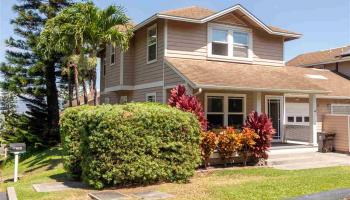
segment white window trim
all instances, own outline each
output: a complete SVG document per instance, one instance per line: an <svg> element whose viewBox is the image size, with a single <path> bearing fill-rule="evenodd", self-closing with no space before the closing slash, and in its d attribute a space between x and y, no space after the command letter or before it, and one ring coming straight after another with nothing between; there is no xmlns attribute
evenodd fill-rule
<svg viewBox="0 0 350 200"><path fill-rule="evenodd" d="M331 104L331 114L334 114L334 107L337 106L350 106L350 104Z"/></svg>
<svg viewBox="0 0 350 200"><path fill-rule="evenodd" d="M239 61L252 62L253 60L253 41L252 30L248 28L220 24L210 23L208 25L207 33L208 31L207 38L207 42L208 40L207 47L207 54L208 58L220 59L225 60ZM228 56L213 55L212 52L212 30L215 29L228 30L228 36L227 40L228 44ZM234 57L233 54L233 32L238 32L247 33L248 35L248 56L247 58L241 57Z"/></svg>
<svg viewBox="0 0 350 200"><path fill-rule="evenodd" d="M154 100L156 100L153 102L157 102L156 93L157 92L152 92L154 93L146 93L145 98L146 98L146 102L150 102L148 101L148 97L153 96L154 96Z"/></svg>
<svg viewBox="0 0 350 200"><path fill-rule="evenodd" d="M158 57L158 51L157 53L158 49L157 50L158 46L158 35L157 24L155 24L147 28L146 43L146 49L147 53L146 56L146 60L147 64L150 64L156 62ZM156 49L155 59L151 60L148 60L149 54L149 46L154 45L154 43L150 44L148 44L148 34L150 30L153 30L151 29L155 29L156 35L156 39L155 43L156 47L155 49Z"/></svg>
<svg viewBox="0 0 350 200"><path fill-rule="evenodd" d="M109 60L110 60L110 65L114 65L115 63L116 56L115 58L116 54L116 49L115 48L111 43L110 48L110 55ZM111 57L112 57L113 54L114 56L113 62L111 62L112 61Z"/></svg>
<svg viewBox="0 0 350 200"><path fill-rule="evenodd" d="M223 97L224 104L223 111L224 112L209 112L209 114L223 114L224 116L224 126L228 126L228 115L231 114L243 114L243 124L247 114L246 111L246 103L247 95L245 94L240 94L222 93L205 93L205 105L204 103L205 116L207 117L208 112L207 108L208 102L208 96L218 96ZM236 97L243 98L243 112L241 113L230 113L228 110L228 98L230 97Z"/></svg>

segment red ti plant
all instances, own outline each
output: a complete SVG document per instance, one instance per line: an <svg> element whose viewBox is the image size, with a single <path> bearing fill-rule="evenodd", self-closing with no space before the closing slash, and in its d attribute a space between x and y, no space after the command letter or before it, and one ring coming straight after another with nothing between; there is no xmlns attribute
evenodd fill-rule
<svg viewBox="0 0 350 200"><path fill-rule="evenodd" d="M201 155L204 162L204 164L205 170L208 166L208 165L210 157L216 148L218 139L217 140L217 135L213 132L210 131L206 132L202 132L201 135L201 145L200 143L201 149Z"/></svg>
<svg viewBox="0 0 350 200"><path fill-rule="evenodd" d="M262 158L267 159L268 157L267 151L268 151L271 146L271 142L276 129L273 128L271 119L264 113L263 113L259 115L256 111L252 111L247 117L244 127L252 129L256 133L257 133L259 137L255 139L255 144L252 149L252 154L253 152L254 157L259 159Z"/></svg>
<svg viewBox="0 0 350 200"><path fill-rule="evenodd" d="M206 120L202 105L201 104L195 96L186 94L186 89L184 85L177 85L176 87L171 90L171 92L170 96L168 100L168 104L173 107L175 107L184 111L190 112L196 115L200 123L202 130L205 131L207 130L207 120Z"/></svg>

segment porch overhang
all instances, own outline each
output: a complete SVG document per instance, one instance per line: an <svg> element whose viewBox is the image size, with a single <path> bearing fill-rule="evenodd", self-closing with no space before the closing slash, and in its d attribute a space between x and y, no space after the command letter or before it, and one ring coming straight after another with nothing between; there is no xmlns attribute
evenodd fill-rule
<svg viewBox="0 0 350 200"><path fill-rule="evenodd" d="M319 71L294 67L281 67L262 65L237 63L233 62L227 62L204 60L187 59L177 58L171 58L167 57L165 63L177 73L181 77L194 89L199 89L226 90L245 91L268 92L292 93L301 94L311 94L326 95L331 92L314 83L307 75L311 75L318 76Z"/></svg>

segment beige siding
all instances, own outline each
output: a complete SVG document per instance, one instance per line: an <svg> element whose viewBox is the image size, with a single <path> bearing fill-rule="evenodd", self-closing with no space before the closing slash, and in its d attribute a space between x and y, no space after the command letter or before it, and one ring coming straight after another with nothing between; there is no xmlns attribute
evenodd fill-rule
<svg viewBox="0 0 350 200"><path fill-rule="evenodd" d="M335 146L335 150L338 151L349 152L349 116L333 115L325 115L324 118L324 124L323 122L324 127L324 131L327 132L336 133L334 144Z"/></svg>
<svg viewBox="0 0 350 200"><path fill-rule="evenodd" d="M165 86L172 86L176 85L183 84L185 83L184 79L183 79L172 69L167 65L165 63L164 70L164 82Z"/></svg>
<svg viewBox="0 0 350 200"><path fill-rule="evenodd" d="M285 138L288 140L299 141L303 142L307 142L311 143L312 141L311 137L310 130L309 126L297 125L286 125L284 135L285 133Z"/></svg>
<svg viewBox="0 0 350 200"><path fill-rule="evenodd" d="M343 62L339 63L338 70L339 72L346 75L350 77L350 61L346 61L348 62Z"/></svg>
<svg viewBox="0 0 350 200"><path fill-rule="evenodd" d="M109 104L115 104L119 101L118 100L117 92L107 92L109 93L101 94L100 100L101 104L103 104L107 103L106 99L109 98Z"/></svg>
<svg viewBox="0 0 350 200"><path fill-rule="evenodd" d="M142 102L146 101L146 94L149 93L156 93L156 101L162 103L163 101L163 88L161 87L153 87L155 88L150 88L137 90L133 91L133 98L132 100L136 102Z"/></svg>
<svg viewBox="0 0 350 200"><path fill-rule="evenodd" d="M105 84L105 88L111 87L115 86L120 85L120 52L118 48L116 48L115 55L115 60L114 64L111 64L111 59L110 54L111 56L111 50L110 45L107 45L106 54L106 71L105 80L106 78Z"/></svg>
<svg viewBox="0 0 350 200"><path fill-rule="evenodd" d="M198 59L207 59L207 24L198 24L182 22L179 22L168 20L168 26L167 56L172 57L176 57ZM279 36L273 36L265 32L248 25L231 13L211 22L240 26L247 26L253 30L253 62L257 64L276 65L283 65L283 38Z"/></svg>
<svg viewBox="0 0 350 200"><path fill-rule="evenodd" d="M169 20L167 25L168 29L167 36L168 34L167 47L167 56L172 57L179 57L201 59L206 59L207 53L207 24L198 24L182 22L174 21Z"/></svg>
<svg viewBox="0 0 350 200"><path fill-rule="evenodd" d="M135 40L135 62L134 81L135 85L149 83L163 80L163 69L164 47L164 34L163 28L164 22L158 19L157 24L157 61L149 64L147 64L147 27L154 25L154 23L140 29L134 34Z"/></svg>
<svg viewBox="0 0 350 200"><path fill-rule="evenodd" d="M274 36L271 35L265 32L257 30L253 30L253 58L254 62L255 62L263 64L272 64L276 63L277 64L282 62L283 60L283 41L282 37Z"/></svg>
<svg viewBox="0 0 350 200"><path fill-rule="evenodd" d="M124 60L123 67L124 71L123 75L123 84L126 85L132 85L134 84L134 80L135 68L134 69L135 61L135 52L134 39L132 39L130 43L130 47L129 48L124 54Z"/></svg>

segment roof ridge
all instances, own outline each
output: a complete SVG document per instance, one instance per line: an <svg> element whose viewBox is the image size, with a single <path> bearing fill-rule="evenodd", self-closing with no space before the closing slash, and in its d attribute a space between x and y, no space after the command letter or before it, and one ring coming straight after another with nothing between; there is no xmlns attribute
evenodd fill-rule
<svg viewBox="0 0 350 200"><path fill-rule="evenodd" d="M345 48L350 47L350 44L347 45L338 47L336 47L322 50L312 51L301 54L299 55L312 54L310 53L324 52L333 50L337 49L341 49Z"/></svg>
<svg viewBox="0 0 350 200"><path fill-rule="evenodd" d="M158 12L159 14L163 14L163 13L176 11L185 9L194 8L198 8L205 9L209 11L213 11L213 12L217 13L217 11L209 9L210 8L203 7L196 5L191 5L193 6L188 6L179 8L171 9Z"/></svg>

